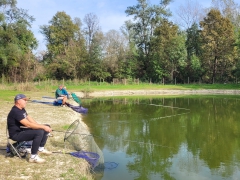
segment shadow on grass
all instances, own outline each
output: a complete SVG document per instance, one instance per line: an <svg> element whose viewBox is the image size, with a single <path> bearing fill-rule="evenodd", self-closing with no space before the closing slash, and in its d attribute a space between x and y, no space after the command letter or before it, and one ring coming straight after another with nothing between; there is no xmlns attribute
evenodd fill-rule
<svg viewBox="0 0 240 180"><path fill-rule="evenodd" d="M6 156L7 152L6 154L6 145L4 146L5 145L0 145L0 156Z"/></svg>

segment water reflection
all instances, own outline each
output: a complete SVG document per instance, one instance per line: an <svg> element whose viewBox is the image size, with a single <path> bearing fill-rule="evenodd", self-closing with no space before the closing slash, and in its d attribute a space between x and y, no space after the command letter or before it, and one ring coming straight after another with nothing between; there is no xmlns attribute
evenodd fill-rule
<svg viewBox="0 0 240 180"><path fill-rule="evenodd" d="M100 179L137 179L141 180L178 179L238 179L240 176L239 166L240 158L239 147L240 123L239 119L240 115L240 102L238 97L224 96L198 97L165 98L161 97L141 98L132 97L126 98L108 98L91 100L90 102L84 101L84 106L89 108L89 113L82 119L90 128L91 133L96 136L95 140L104 154L105 161L111 161L119 164L116 169L109 171L105 171Z"/></svg>

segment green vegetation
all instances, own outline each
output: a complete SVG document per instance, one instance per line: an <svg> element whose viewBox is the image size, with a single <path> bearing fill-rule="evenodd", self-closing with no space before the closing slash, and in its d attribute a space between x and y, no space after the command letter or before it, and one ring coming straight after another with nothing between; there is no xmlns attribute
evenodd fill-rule
<svg viewBox="0 0 240 180"><path fill-rule="evenodd" d="M172 18L169 6L172 0L164 0L156 4L146 0L137 0L136 5L126 7L125 14L131 18L123 24L120 31L112 30L104 33L99 26L99 21L97 16L91 13L86 15L83 19L70 17L66 12L56 12L47 25L41 25L40 30L46 41L46 51L34 54L33 50L37 47L37 40L30 29L34 19L26 10L17 8L17 0L0 0L0 47L0 77L2 83L30 82L45 81L49 79L64 80L79 79L86 81L110 82L112 85L80 87L71 84L67 84L71 90L82 90L89 92L98 89L135 89L135 86L114 86L123 80L147 82L162 84L180 84L201 83L205 84L226 83L237 83L240 78L240 6L232 0L213 0L210 8L204 9L190 0L178 9L183 11L178 13L179 17ZM38 90L52 90L53 86L34 86ZM139 83L136 89L149 88ZM34 88L30 86L22 90L29 91ZM176 87L180 89L189 87L185 85ZM179 19L179 22L172 22L172 19ZM191 88L202 88L194 85ZM150 88L160 88L157 85ZM20 89L16 86L15 90Z"/></svg>
<svg viewBox="0 0 240 180"><path fill-rule="evenodd" d="M90 82L86 83L80 82L75 84L71 81L65 81L65 85L69 92L92 92L96 91L119 90L159 90L164 89L175 90L194 89L192 90L205 89L227 89L240 90L240 84L188 84L166 85L149 83L129 84L126 85L120 84L115 85L108 83ZM58 86L63 81L60 81L53 84L47 84L46 82L42 82L39 84L23 83L16 85L17 84L9 85L0 85L0 99L3 100L12 101L14 96L19 93L23 93L30 96L38 95L39 96L49 96L54 97L54 93ZM27 88L32 87L32 90Z"/></svg>

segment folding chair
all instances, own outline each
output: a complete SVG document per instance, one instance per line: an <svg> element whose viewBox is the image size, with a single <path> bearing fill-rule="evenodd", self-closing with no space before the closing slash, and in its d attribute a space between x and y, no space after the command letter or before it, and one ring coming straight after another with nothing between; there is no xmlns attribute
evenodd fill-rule
<svg viewBox="0 0 240 180"><path fill-rule="evenodd" d="M27 151L25 147L23 146L25 143L25 141L21 142L17 142L12 140L9 136L9 134L7 126L6 125L6 130L7 142L7 146L6 153L7 151L6 157L10 157L17 156L21 159L25 157L26 157L27 153Z"/></svg>

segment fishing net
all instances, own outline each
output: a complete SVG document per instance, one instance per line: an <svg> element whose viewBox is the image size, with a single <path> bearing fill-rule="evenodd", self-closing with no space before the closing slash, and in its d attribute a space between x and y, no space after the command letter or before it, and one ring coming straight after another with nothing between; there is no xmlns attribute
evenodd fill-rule
<svg viewBox="0 0 240 180"><path fill-rule="evenodd" d="M85 159L91 164L93 168L98 167L104 166L104 159L102 151L100 149L96 143L93 136L92 136L84 125L82 122L81 124L79 120L75 120L69 127L64 136L65 148L72 149L76 150L78 152L70 153L70 154L76 157L80 157Z"/></svg>
<svg viewBox="0 0 240 180"><path fill-rule="evenodd" d="M89 152L81 151L77 151L79 152L74 152L70 153L71 155L79 158L83 158L89 162L92 167L93 168L94 168L98 165L99 157L100 157L97 153Z"/></svg>

